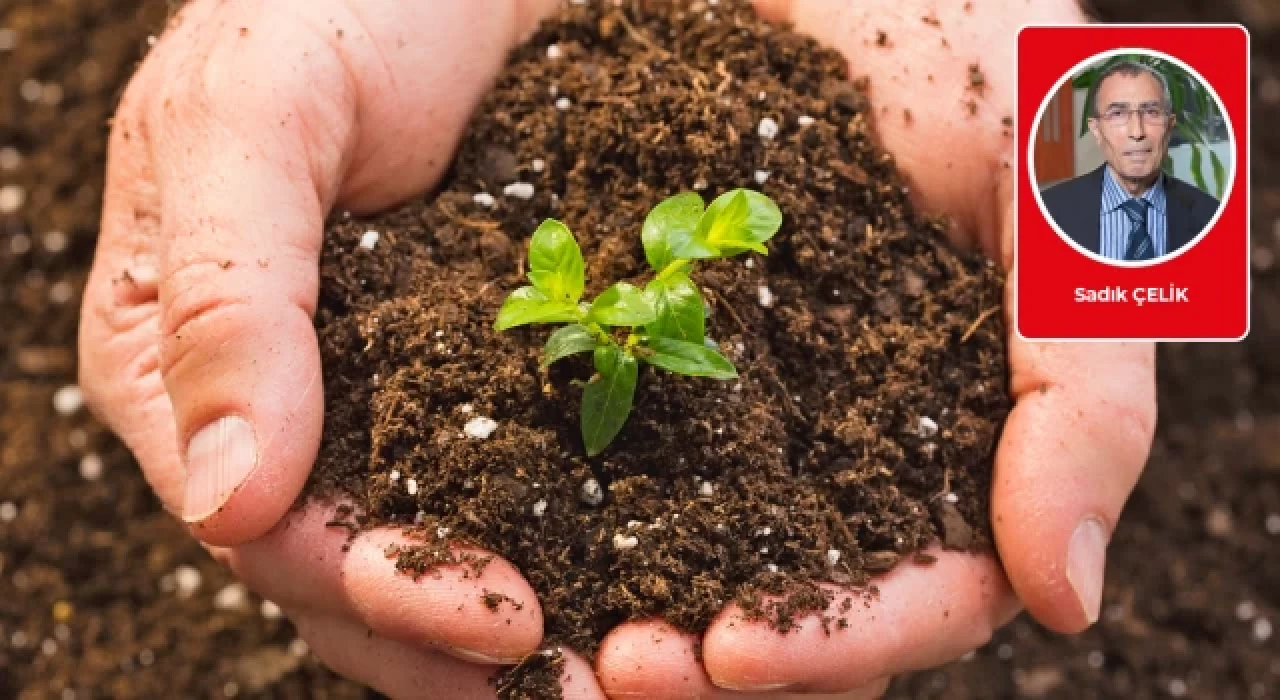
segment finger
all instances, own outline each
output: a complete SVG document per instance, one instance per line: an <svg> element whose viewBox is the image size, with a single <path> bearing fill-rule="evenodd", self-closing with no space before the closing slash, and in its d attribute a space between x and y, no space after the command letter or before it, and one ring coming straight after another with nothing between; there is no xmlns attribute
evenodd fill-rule
<svg viewBox="0 0 1280 700"><path fill-rule="evenodd" d="M323 663L338 674L364 684L391 698L448 698L492 700L494 693L489 681L500 669L496 666L478 665L383 637L359 622L338 616L306 611L288 610L289 616L294 623L300 636Z"/></svg>
<svg viewBox="0 0 1280 700"><path fill-rule="evenodd" d="M700 662L696 651L697 637L691 634L682 633L663 621L646 621L625 624L615 629L602 641L597 660L598 676L603 689L612 698L728 700L739 698L759 698L763 700L798 696L784 691L744 693L715 686ZM888 679L880 679L864 686L834 695L805 694L806 698L826 697L847 700L870 700L881 697L888 685Z"/></svg>
<svg viewBox="0 0 1280 700"><path fill-rule="evenodd" d="M491 699L495 696L492 680L502 669L498 666L469 663L446 655L420 649L373 633L363 624L338 616L307 612L289 611L300 635L324 664L337 673L362 683L395 700L414 698ZM560 678L563 696L567 700L604 700L605 696L596 682L590 667L582 658L570 652L562 652L566 660Z"/></svg>
<svg viewBox="0 0 1280 700"><path fill-rule="evenodd" d="M850 61L851 75L869 77L871 115L877 140L910 182L913 195L926 209L952 219L958 240L980 244L992 255L996 250L997 179L1012 167L1013 134L1003 121L1013 115L1015 37L1022 24L1078 24L1086 20L1077 0L989 0L979 3L872 0L860 2L831 2L827 0L755 0L760 13L771 20L792 20L797 29L841 51ZM976 66L982 81L975 86L970 66Z"/></svg>
<svg viewBox="0 0 1280 700"><path fill-rule="evenodd" d="M802 622L797 629L783 635L761 622L744 620L740 609L731 605L709 628L703 639L703 662L711 679L718 687L740 689L782 689L832 693L864 686L899 673L937 666L988 642L993 630L1016 614L1018 606L998 564L989 557L934 550L938 560L931 565L902 564L876 583L879 595L872 597L831 587L835 607L825 613L838 619L825 626L814 616ZM849 610L842 610L844 599L851 599Z"/></svg>
<svg viewBox="0 0 1280 700"><path fill-rule="evenodd" d="M996 456L992 498L992 512L996 543L1011 583L1030 612L1045 626L1063 633L1078 632L1097 620L1101 604L1107 544L1124 504L1139 477L1151 448L1156 418L1154 352L1153 344L1060 344L1024 342L1015 336L1010 341L1011 390L1016 403L1006 422Z"/></svg>
<svg viewBox="0 0 1280 700"><path fill-rule="evenodd" d="M413 544L396 531L388 529L366 531L350 539L347 529L325 525L336 518L332 508L314 504L291 514L262 538L233 549L230 558L232 569L256 592L284 607L312 611L339 612L359 621L377 634L417 648L434 647L465 660L484 663L514 663L536 649L542 635L543 619L536 595L511 563L479 550L455 549L455 555L471 557L473 564L442 565L417 578L395 571L396 560L388 558L388 547ZM487 595L493 593L505 596L493 609L484 602Z"/></svg>

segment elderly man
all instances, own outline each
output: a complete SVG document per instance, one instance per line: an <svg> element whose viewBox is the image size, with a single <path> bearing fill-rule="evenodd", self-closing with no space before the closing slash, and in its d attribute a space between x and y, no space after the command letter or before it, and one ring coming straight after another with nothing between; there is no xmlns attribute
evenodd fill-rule
<svg viewBox="0 0 1280 700"><path fill-rule="evenodd" d="M1044 204L1062 231L1085 249L1113 260L1138 261L1160 258L1190 243L1207 225L1220 205L1215 198L1163 172L1161 168L1175 124L1168 87L1162 75L1149 67L1135 62L1121 62L1109 68L1099 77L1094 112L1087 124L1104 154L1106 163L1089 173L1051 187L1042 193Z"/></svg>

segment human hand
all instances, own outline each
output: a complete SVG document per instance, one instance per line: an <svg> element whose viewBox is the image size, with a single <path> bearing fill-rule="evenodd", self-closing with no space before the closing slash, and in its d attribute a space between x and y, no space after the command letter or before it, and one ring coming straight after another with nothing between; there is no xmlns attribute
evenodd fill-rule
<svg viewBox="0 0 1280 700"><path fill-rule="evenodd" d="M334 507L317 504L289 513L315 460L324 419L320 360L313 324L324 217L336 205L359 212L379 210L431 187L445 170L466 121L511 47L549 4L311 0L196 0L188 4L148 56L123 98L112 128L102 232L84 302L80 337L81 382L95 410L129 445L161 500L256 591L281 605L325 664L394 697L492 697L494 663L510 663L537 649L544 622L534 592L510 563L495 559L479 579L448 568L415 581L394 571L383 550L400 536L391 529L363 532L345 551L346 533L325 527ZM584 661L569 657L567 698L603 697ZM496 614L480 606L483 588L504 593L525 606Z"/></svg>
<svg viewBox="0 0 1280 700"><path fill-rule="evenodd" d="M881 595L870 607L850 610L848 628L826 636L817 624L783 636L728 609L701 638L702 664L693 655L695 640L660 623L633 623L619 628L606 639L596 664L602 685L611 696L729 698L737 695L726 688L777 693L839 693L843 699L879 697L894 674L942 665L983 644L1024 605L1043 625L1063 633L1079 632L1097 619L1100 607L1106 542L1147 458L1155 423L1154 346L1150 344L1032 344L1017 338L1008 314L1011 389L1015 402L997 450L992 498L992 522L1003 569L991 558L934 550L938 562L928 567L904 564L876 583ZM850 58L851 74L868 76L876 131L881 143L909 179L917 202L927 211L951 217L957 243L978 246L1010 268L1012 255L1013 134L1001 121L1013 111L1013 53L1017 28L1024 23L1081 23L1085 18L1074 0L988 0L973 3L908 1L756 0L762 16L787 21ZM977 63L984 77L981 92L970 87L969 66ZM877 31L886 33L886 46L877 46Z"/></svg>

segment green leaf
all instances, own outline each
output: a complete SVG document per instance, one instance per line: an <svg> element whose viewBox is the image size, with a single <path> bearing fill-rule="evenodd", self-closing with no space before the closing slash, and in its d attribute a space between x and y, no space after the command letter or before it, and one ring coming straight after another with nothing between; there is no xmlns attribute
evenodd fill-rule
<svg viewBox="0 0 1280 700"><path fill-rule="evenodd" d="M1174 75L1172 80L1166 74L1166 81L1170 89L1171 99L1171 111L1179 120L1183 119L1187 111L1186 106L1185 87L1181 81Z"/></svg>
<svg viewBox="0 0 1280 700"><path fill-rule="evenodd" d="M1208 188L1202 172L1203 161L1200 146L1193 144L1191 148L1190 170L1196 186L1203 191L1208 192Z"/></svg>
<svg viewBox="0 0 1280 700"><path fill-rule="evenodd" d="M701 342L705 334L705 318L704 303L699 290L687 274L681 272L662 279L655 279L647 285L645 291L657 314L657 320L646 326L646 332L651 336L672 338L692 342Z"/></svg>
<svg viewBox="0 0 1280 700"><path fill-rule="evenodd" d="M646 347L652 352L641 355L641 359L650 364L668 371L689 376L706 377L717 379L732 379L738 376L731 362L714 349L701 342L696 343L662 337L650 337Z"/></svg>
<svg viewBox="0 0 1280 700"><path fill-rule="evenodd" d="M655 271L661 271L676 258L673 252L673 242L678 244L691 238L704 211L704 204L701 196L694 192L685 192L668 198L653 208L646 218L642 227L642 240L647 261Z"/></svg>
<svg viewBox="0 0 1280 700"><path fill-rule="evenodd" d="M638 366L636 359L615 345L611 344L595 349L594 362L598 374L586 385L583 395L581 413L581 428L585 447L590 457L601 453L621 430L631 410L638 373Z"/></svg>
<svg viewBox="0 0 1280 700"><path fill-rule="evenodd" d="M1226 183L1226 171L1224 163L1211 148L1209 151L1211 164L1216 184L1215 189L1216 198L1221 199Z"/></svg>
<svg viewBox="0 0 1280 700"><path fill-rule="evenodd" d="M566 302L549 300L544 293L534 287L526 286L518 289L507 297L495 320L495 330L503 331L513 327L529 324L576 321L580 312L575 305Z"/></svg>
<svg viewBox="0 0 1280 700"><path fill-rule="evenodd" d="M594 334L584 326L579 324L573 324L558 329L549 337L544 349L541 364L544 368L565 357L580 353L594 350L600 344Z"/></svg>
<svg viewBox="0 0 1280 700"><path fill-rule="evenodd" d="M735 189L721 195L714 200L704 213L693 236L685 246L674 249L677 257L693 259L727 257L751 250L767 255L767 249L762 244L774 236L782 224L781 212L773 201L759 192L743 189Z"/></svg>
<svg viewBox="0 0 1280 700"><path fill-rule="evenodd" d="M580 248L568 228L562 223L553 219L545 219L532 236L529 252L530 269L528 276L534 286L552 300L576 303L581 297L584 287L584 261Z"/></svg>
<svg viewBox="0 0 1280 700"><path fill-rule="evenodd" d="M593 302L588 313L587 320L608 326L641 326L654 322L657 318L657 313L650 301L640 289L629 283L619 282L603 292Z"/></svg>

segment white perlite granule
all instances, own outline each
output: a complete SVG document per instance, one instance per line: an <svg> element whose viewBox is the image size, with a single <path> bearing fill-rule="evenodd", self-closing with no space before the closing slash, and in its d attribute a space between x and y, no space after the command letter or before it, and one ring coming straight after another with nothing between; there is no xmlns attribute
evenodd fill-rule
<svg viewBox="0 0 1280 700"><path fill-rule="evenodd" d="M529 183L519 182L515 182L509 184L504 187L504 195L510 197L527 200L532 198L535 190L533 185Z"/></svg>
<svg viewBox="0 0 1280 700"><path fill-rule="evenodd" d="M536 517L542 517L545 513L549 503L544 499L540 499L534 503L531 508L531 513Z"/></svg>
<svg viewBox="0 0 1280 700"><path fill-rule="evenodd" d="M476 439L487 439L494 433L498 426L497 422L485 416L477 416L470 419L464 426L464 433L469 437Z"/></svg>
<svg viewBox="0 0 1280 700"><path fill-rule="evenodd" d="M367 250L373 250L379 241L380 237L380 233L376 231L371 230L365 232L362 236L359 245L360 248Z"/></svg>
<svg viewBox="0 0 1280 700"><path fill-rule="evenodd" d="M757 288L757 297L759 305L764 308L771 308L774 304L775 298L771 290L766 286L762 285Z"/></svg>
<svg viewBox="0 0 1280 700"><path fill-rule="evenodd" d="M599 505L604 500L604 493L602 488L598 481L594 478L589 478L580 486L579 496L582 501L588 505L593 506Z"/></svg>
<svg viewBox="0 0 1280 700"><path fill-rule="evenodd" d="M51 253L59 253L64 251L67 247L69 243L69 238L64 232L55 230L48 232L43 235L41 240L42 244L47 251Z"/></svg>
<svg viewBox="0 0 1280 700"><path fill-rule="evenodd" d="M802 115L797 118L797 123L801 126L809 126L813 124L815 120L812 116L806 115Z"/></svg>
<svg viewBox="0 0 1280 700"><path fill-rule="evenodd" d="M74 288L70 282L63 280L51 286L49 290L49 299L51 303L60 305L70 301L74 294Z"/></svg>
<svg viewBox="0 0 1280 700"><path fill-rule="evenodd" d="M927 439L936 435L938 431L938 425L934 420L926 416L920 416L917 421L916 432L922 438Z"/></svg>
<svg viewBox="0 0 1280 700"><path fill-rule="evenodd" d="M178 597L184 599L188 598L198 591L202 581L202 577L199 571L193 567L184 565L177 568L173 573L176 590Z"/></svg>
<svg viewBox="0 0 1280 700"><path fill-rule="evenodd" d="M615 534L612 541L615 548L621 550L625 550L637 547L639 542L637 537L629 535L625 535L618 533L620 534Z"/></svg>
<svg viewBox="0 0 1280 700"><path fill-rule="evenodd" d="M0 188L0 213L13 213L21 209L26 199L26 193L25 189L17 185L7 185Z"/></svg>
<svg viewBox="0 0 1280 700"><path fill-rule="evenodd" d="M764 139L769 140L773 139L778 134L779 126L775 120L769 117L764 117L759 122L757 130L759 136Z"/></svg>
<svg viewBox="0 0 1280 700"><path fill-rule="evenodd" d="M705 497L711 497L714 492L714 485L709 481L703 481L699 487L699 495Z"/></svg>
<svg viewBox="0 0 1280 700"><path fill-rule="evenodd" d="M13 521L18 516L18 507L12 502L7 501L0 504L0 521L7 522Z"/></svg>
<svg viewBox="0 0 1280 700"><path fill-rule="evenodd" d="M1259 618L1254 621L1253 628L1253 637L1259 642L1265 642L1270 639L1273 633L1273 626L1269 619L1265 618Z"/></svg>
<svg viewBox="0 0 1280 700"><path fill-rule="evenodd" d="M754 178L757 184L762 185L768 180L770 175L769 171L761 170L756 170L754 174Z"/></svg>
<svg viewBox="0 0 1280 700"><path fill-rule="evenodd" d="M555 101L555 106L558 110L565 111L571 109L572 103L570 99L566 97L560 97Z"/></svg>
<svg viewBox="0 0 1280 700"><path fill-rule="evenodd" d="M546 55L548 59L558 59L564 54L557 44L549 44L546 50Z"/></svg>
<svg viewBox="0 0 1280 700"><path fill-rule="evenodd" d="M487 208L492 208L496 203L496 199L490 194L486 192L481 192L474 194L472 198L474 203Z"/></svg>
<svg viewBox="0 0 1280 700"><path fill-rule="evenodd" d="M417 494L418 490L418 483L415 478L410 478L406 480L406 490L409 496L413 496Z"/></svg>
<svg viewBox="0 0 1280 700"><path fill-rule="evenodd" d="M826 560L829 567L834 567L839 563L841 556L841 551L836 549L829 549L826 553Z"/></svg>
<svg viewBox="0 0 1280 700"><path fill-rule="evenodd" d="M1245 600L1237 604L1235 611L1236 617L1241 621L1251 621L1256 615L1256 606L1253 602Z"/></svg>
<svg viewBox="0 0 1280 700"><path fill-rule="evenodd" d="M94 453L90 453L83 456L79 464L79 470L81 477L87 481L96 481L101 477L104 470L104 463L101 457Z"/></svg>
<svg viewBox="0 0 1280 700"><path fill-rule="evenodd" d="M389 474L390 481L394 482L398 482L401 477L401 472L397 469L393 469Z"/></svg>
<svg viewBox="0 0 1280 700"><path fill-rule="evenodd" d="M231 583L222 588L214 597L213 602L215 608L223 610L239 610L245 607L248 600L248 593L246 587L240 583Z"/></svg>
<svg viewBox="0 0 1280 700"><path fill-rule="evenodd" d="M68 416L75 414L83 405L83 395L81 389L75 385L67 385L57 390L54 395L53 400L54 409L61 415Z"/></svg>
<svg viewBox="0 0 1280 700"><path fill-rule="evenodd" d="M531 167L534 173L541 173L545 168L545 161L541 158L532 160Z"/></svg>
<svg viewBox="0 0 1280 700"><path fill-rule="evenodd" d="M278 605L269 600L264 600L260 607L260 614L265 619L272 620L280 618L282 615L282 611Z"/></svg>

